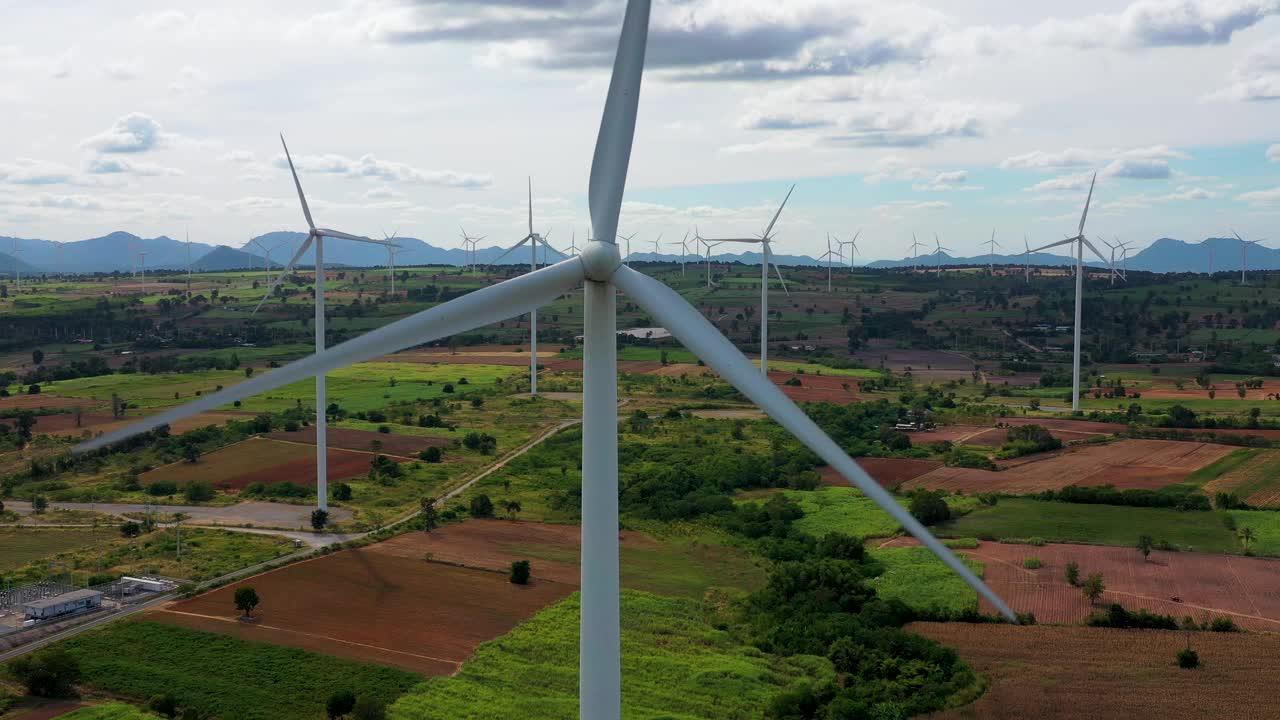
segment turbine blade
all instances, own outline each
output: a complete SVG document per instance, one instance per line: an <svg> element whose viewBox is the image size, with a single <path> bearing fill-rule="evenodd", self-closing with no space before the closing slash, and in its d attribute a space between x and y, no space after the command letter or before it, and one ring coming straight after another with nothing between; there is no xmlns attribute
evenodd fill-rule
<svg viewBox="0 0 1280 720"><path fill-rule="evenodd" d="M309 235L281 272L276 277L267 291L252 312L250 316L255 315L281 282L285 276L291 272L298 261L313 243L314 237Z"/></svg>
<svg viewBox="0 0 1280 720"><path fill-rule="evenodd" d="M529 234L533 235L533 223L532 202L531 179L531 175L528 178L528 214Z"/></svg>
<svg viewBox="0 0 1280 720"><path fill-rule="evenodd" d="M398 247L400 246L388 241L375 239L363 236L356 235L340 231L324 228L318 228L317 233L323 236L390 247Z"/></svg>
<svg viewBox="0 0 1280 720"><path fill-rule="evenodd" d="M293 163L286 143L282 133L281 132L280 136L293 179L307 223L310 229L315 230L315 225L312 216Z"/></svg>
<svg viewBox="0 0 1280 720"><path fill-rule="evenodd" d="M76 447L77 453L99 448L143 432L273 389L440 338L528 313L548 304L583 281L584 273L581 262L571 259L514 279L486 287L403 319L326 350L192 402L146 418L127 427L101 435Z"/></svg>
<svg viewBox="0 0 1280 720"><path fill-rule="evenodd" d="M1083 234L1080 238L1087 248L1088 247L1103 263L1109 263L1110 261L1098 251L1098 250Z"/></svg>
<svg viewBox="0 0 1280 720"><path fill-rule="evenodd" d="M789 190L784 200L769 224L764 234L763 238L769 238L772 231L783 210L795 188L794 183Z"/></svg>
<svg viewBox="0 0 1280 720"><path fill-rule="evenodd" d="M1070 244L1076 240L1076 238L1068 238L1063 240L1054 242L1047 245L1030 250L1025 254L1029 254L1034 252L1038 252L1060 246Z"/></svg>
<svg viewBox="0 0 1280 720"><path fill-rule="evenodd" d="M782 285L785 294L789 297L789 291L778 266L776 263L771 262L772 265L779 280Z"/></svg>
<svg viewBox="0 0 1280 720"><path fill-rule="evenodd" d="M1082 236L1085 225L1087 215L1091 201L1092 192L1093 192L1096 181L1096 171L1092 178L1090 187L1086 202L1079 225L1078 234Z"/></svg>
<svg viewBox="0 0 1280 720"><path fill-rule="evenodd" d="M600 241L615 242L620 211L633 144L649 27L650 0L629 0L627 7L612 73L611 81L594 152L589 187L589 206L595 238Z"/></svg>
<svg viewBox="0 0 1280 720"><path fill-rule="evenodd" d="M532 236L527 236L500 255L499 257L494 260L486 264L489 265L496 265L501 260L511 253L523 246L527 242L529 242Z"/></svg>
<svg viewBox="0 0 1280 720"><path fill-rule="evenodd" d="M707 320L675 292L660 282L623 266L613 275L613 282L674 335L676 339L845 477L917 538L968 584L989 601L1010 621L1017 622L1016 616L1006 603L860 467L797 406L790 400L745 357Z"/></svg>

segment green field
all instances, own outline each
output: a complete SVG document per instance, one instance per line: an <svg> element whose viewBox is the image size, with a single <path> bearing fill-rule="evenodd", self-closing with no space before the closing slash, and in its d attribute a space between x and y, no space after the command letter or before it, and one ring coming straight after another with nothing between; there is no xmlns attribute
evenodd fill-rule
<svg viewBox="0 0 1280 720"><path fill-rule="evenodd" d="M95 541L110 537L115 533L112 529L101 529L95 532L90 528L44 529L28 529L2 528L0 532L0 573L7 573L28 564L45 558L92 545Z"/></svg>
<svg viewBox="0 0 1280 720"><path fill-rule="evenodd" d="M59 716L59 720L161 720L160 716L149 713L136 707L120 703L108 703L110 704L92 706L80 709L64 715Z"/></svg>
<svg viewBox="0 0 1280 720"><path fill-rule="evenodd" d="M812 491L786 491L787 496L798 503L805 515L793 524L798 531L820 537L835 530L861 538L886 537L894 535L901 531L901 526L886 513L858 490L846 487L823 487ZM947 501L953 513L967 512L978 505L976 499L963 496L948 496Z"/></svg>
<svg viewBox="0 0 1280 720"><path fill-rule="evenodd" d="M978 594L925 547L895 547L872 550L870 556L885 566L884 574L867 581L882 598L900 600L913 609L950 615L978 610ZM984 565L967 558L961 559L981 577Z"/></svg>
<svg viewBox="0 0 1280 720"><path fill-rule="evenodd" d="M708 623L701 603L624 590L622 597L622 672L623 716L631 720L700 720L708 718L758 718L767 700L796 678L832 675L827 659L806 657L774 658L741 643ZM487 720L523 717L551 720L577 718L579 605L577 594L537 614L506 636L482 645L455 676L428 679L391 707L389 717L393 720Z"/></svg>
<svg viewBox="0 0 1280 720"><path fill-rule="evenodd" d="M324 716L324 701L336 689L349 689L358 696L371 696L389 704L420 681L420 677L406 671L334 658L293 648L238 640L231 637L142 620L117 622L72 638L62 645L80 662L86 685L120 695L141 700L163 693L174 694L180 706L192 706L219 718L242 720L312 720Z"/></svg>
<svg viewBox="0 0 1280 720"><path fill-rule="evenodd" d="M977 537L997 539L1021 539L1037 537L1053 542L1071 542L1123 546L1133 546L1140 535L1149 535L1158 541L1174 543L1184 549L1203 552L1240 553L1242 548L1234 532L1223 524L1224 512L1186 512L1171 509L1045 502L1027 499L1008 498L993 507L976 510L936 529L945 537ZM1257 554L1280 555L1280 513L1261 511L1229 511L1239 527L1251 526L1259 537L1252 547Z"/></svg>

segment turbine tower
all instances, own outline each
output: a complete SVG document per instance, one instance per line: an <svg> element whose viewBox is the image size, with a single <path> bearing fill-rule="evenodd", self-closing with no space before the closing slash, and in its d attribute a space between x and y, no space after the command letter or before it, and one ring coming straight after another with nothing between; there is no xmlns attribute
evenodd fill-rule
<svg viewBox="0 0 1280 720"><path fill-rule="evenodd" d="M266 278L266 284L270 287L274 287L274 283L271 275L271 262L270 257L272 252L280 246L279 245L269 248L257 238L252 238L250 243L258 246L263 252L264 262L264 270Z"/></svg>
<svg viewBox="0 0 1280 720"><path fill-rule="evenodd" d="M649 0L629 0L591 170L588 197L595 238L580 256L476 291L408 317L310 357L80 444L81 452L130 437L134 434L308 377L532 311L585 282L581 522L580 717L586 720L621 720L621 646L619 568L616 294L619 290L670 331L677 340L860 489L1012 622L1018 620L1007 604L860 467L799 408L755 368L707 319L662 282L623 266L616 243L617 228L635 128L650 9Z"/></svg>
<svg viewBox="0 0 1280 720"><path fill-rule="evenodd" d="M995 249L999 248L1003 249L1003 246L998 243L995 239L996 231L994 227L988 244L989 246L989 270L990 274L994 275L994 265Z"/></svg>
<svg viewBox="0 0 1280 720"><path fill-rule="evenodd" d="M772 232L783 210L795 188L793 184L763 234L754 238L733 238L715 239L711 241L717 244L728 242L735 243L760 244L763 250L761 268L761 308L760 312L761 372L767 375L768 309L768 301L769 269L772 264L785 293L789 296L789 292L778 267L771 259L771 243L774 236Z"/></svg>
<svg viewBox="0 0 1280 720"><path fill-rule="evenodd" d="M845 246L850 246L849 265L850 273L853 267L853 259L855 254L860 254L860 251L857 245L857 241L860 236L861 230L860 228L850 241L842 241L835 237L835 239L842 253Z"/></svg>
<svg viewBox="0 0 1280 720"><path fill-rule="evenodd" d="M818 259L826 261L828 278L827 289L828 293L832 294L832 267L831 258L838 258L842 261L843 255L833 250L831 245L832 237L829 232L827 235L827 251Z"/></svg>
<svg viewBox="0 0 1280 720"><path fill-rule="evenodd" d="M464 228L460 228L462 232L462 240L464 248L467 252L466 256L469 260L470 267L470 271L474 272L475 268L476 252L476 246L479 241L485 239L484 235L475 237L467 235Z"/></svg>
<svg viewBox="0 0 1280 720"><path fill-rule="evenodd" d="M919 248L926 246L918 241L915 233L913 231L912 236L913 240L909 248L913 255L913 269L917 271L919 270Z"/></svg>
<svg viewBox="0 0 1280 720"><path fill-rule="evenodd" d="M1027 237L1024 233L1024 245L1025 251L1024 255L1026 259L1024 261L1024 278L1026 283L1029 284L1030 280L1030 257L1031 251L1029 247L1029 242Z"/></svg>
<svg viewBox="0 0 1280 720"><path fill-rule="evenodd" d="M1073 352L1073 387L1072 410L1078 412L1080 405L1080 379L1083 287L1083 249L1087 246L1104 264L1108 260L1088 241L1083 232L1096 179L1096 172L1092 180L1076 236L1064 239L1033 250L1029 250L1027 254L1065 245L1072 245L1075 253L1075 302Z"/></svg>
<svg viewBox="0 0 1280 720"><path fill-rule="evenodd" d="M21 288L21 271L20 262L18 255L24 251L19 249L18 240L16 237L12 239L12 246L11 255L14 261L15 277L15 292L20 292Z"/></svg>
<svg viewBox="0 0 1280 720"><path fill-rule="evenodd" d="M185 242L187 274L187 292L189 297L191 292L192 276L191 246L191 242L189 238L189 230L187 230Z"/></svg>
<svg viewBox="0 0 1280 720"><path fill-rule="evenodd" d="M932 253L936 260L936 268L938 273L941 273L942 258L945 251L950 252L954 251L950 248L945 247L940 244L940 240L936 232L935 234L935 251Z"/></svg>
<svg viewBox="0 0 1280 720"><path fill-rule="evenodd" d="M283 279L291 273L298 262L311 246L315 246L315 273L314 341L317 355L324 353L326 349L325 285L326 277L323 251L325 238L342 239L385 246L392 243L330 229L316 227L285 140L282 133L280 137L305 219L309 228L307 237L270 286L253 311L255 315ZM316 422L317 508L327 511L327 399L326 378L324 372L317 372L297 378L314 377L316 402Z"/></svg>
<svg viewBox="0 0 1280 720"><path fill-rule="evenodd" d="M1247 285L1246 270L1247 272L1247 247L1250 245L1258 244L1266 240L1265 239L1245 241L1237 232L1233 230L1233 234L1241 244L1241 255L1242 259L1241 272L1241 280L1240 284L1243 286Z"/></svg>
<svg viewBox="0 0 1280 720"><path fill-rule="evenodd" d="M706 287L712 288L711 271L711 249L722 243L717 242L710 242L700 237L695 237L695 242L701 242L705 248L706 272Z"/></svg>
<svg viewBox="0 0 1280 720"><path fill-rule="evenodd" d="M681 241L682 252L681 257L681 264L682 276L686 275L686 265L687 257L689 253L688 242L689 234L687 230L684 237ZM695 241L695 250L696 248L696 239Z"/></svg>

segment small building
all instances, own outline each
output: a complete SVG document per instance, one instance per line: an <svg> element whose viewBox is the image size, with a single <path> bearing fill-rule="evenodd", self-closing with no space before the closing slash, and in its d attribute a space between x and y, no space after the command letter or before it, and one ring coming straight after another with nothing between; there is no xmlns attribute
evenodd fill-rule
<svg viewBox="0 0 1280 720"><path fill-rule="evenodd" d="M145 577L124 576L120 578L120 583L131 583L144 590L151 592L164 592L174 588L174 583L157 578Z"/></svg>
<svg viewBox="0 0 1280 720"><path fill-rule="evenodd" d="M94 590L83 589L62 594L54 597L32 601L23 604L25 617L29 620L41 620L53 618L97 608L102 605L102 593Z"/></svg>

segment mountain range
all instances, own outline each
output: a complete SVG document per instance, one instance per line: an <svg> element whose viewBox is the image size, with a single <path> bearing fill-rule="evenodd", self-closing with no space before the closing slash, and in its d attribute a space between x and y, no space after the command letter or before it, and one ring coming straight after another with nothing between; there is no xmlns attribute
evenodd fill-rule
<svg viewBox="0 0 1280 720"><path fill-rule="evenodd" d="M139 263L138 252L145 252L146 269L184 269L188 263L188 244L166 236L143 238L120 230L101 237L63 243L44 240L0 237L0 273L12 274L16 269L27 275L45 272L87 273L92 272L133 271ZM1196 244L1169 238L1161 238L1127 258L1128 269L1158 272L1204 272L1211 267L1216 271L1239 271L1241 264L1241 242L1234 238L1209 238ZM198 271L221 271L265 267L269 256L271 267L282 267L307 238L304 233L279 231L257 236L238 248L192 242L189 249L192 268ZM1070 257L1046 253L961 257L941 253L897 260L878 260L864 265L870 268L887 268L971 265L1015 265L1062 266L1071 264ZM467 264L469 255L464 249L438 247L417 238L399 237L391 239L402 247L395 257L397 266ZM330 239L326 244L326 264L331 266L370 267L387 265L388 253L382 246ZM528 252L523 248L504 256L505 247L493 246L476 249L476 263L512 265L528 263ZM1280 269L1280 250L1255 245L1248 248L1248 268L1258 270ZM714 262L759 265L762 255L757 252L713 254ZM776 264L792 266L819 266L824 263L808 255L773 255ZM629 259L638 262L680 262L680 254L636 252ZM305 268L314 264L314 249L309 249L297 263ZM692 254L684 259L691 264L705 260ZM1089 265L1105 267L1096 257L1085 261ZM546 253L546 260L560 259L553 253ZM16 241L18 254L11 254Z"/></svg>

